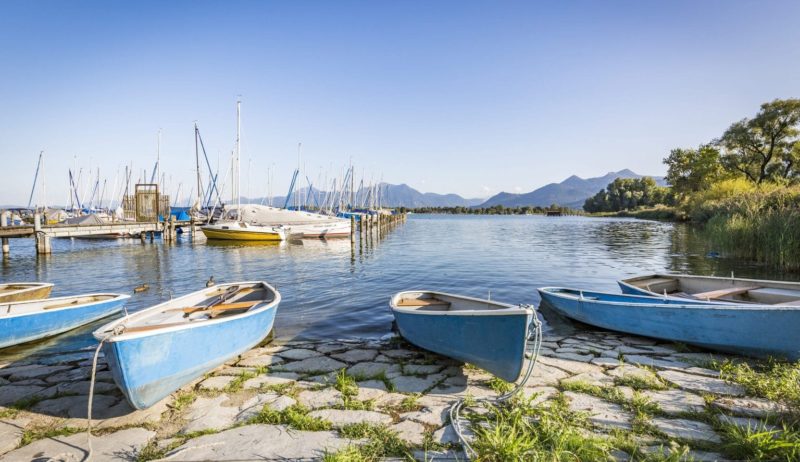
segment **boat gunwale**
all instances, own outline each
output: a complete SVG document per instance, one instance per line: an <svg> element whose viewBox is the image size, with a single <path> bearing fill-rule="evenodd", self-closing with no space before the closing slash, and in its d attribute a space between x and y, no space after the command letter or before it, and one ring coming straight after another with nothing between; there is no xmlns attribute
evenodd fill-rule
<svg viewBox="0 0 800 462"><path fill-rule="evenodd" d="M448 293L428 290L409 290L399 292L392 296L390 300L390 308L396 312L432 315L469 316L477 316L520 315L524 313L527 317L535 314L535 310L530 308L524 308L518 305L512 305L507 303ZM468 310L458 310L436 311L421 310L418 308L410 308L397 306L398 297L410 293L419 293L445 296L463 300L502 306L504 307L500 309Z"/></svg>
<svg viewBox="0 0 800 462"><path fill-rule="evenodd" d="M641 287L634 284L634 282L655 278L692 279L704 281L723 281L750 283L757 283L764 287L781 289L783 285L792 286L800 286L800 281L796 282L792 281L777 281L743 278L730 278L722 276L690 275L679 273L652 273L630 278L617 280L617 284L636 291L649 293L654 297L659 297L664 298L665 296L651 290L646 287ZM697 299L706 303L727 305L739 303L736 301L731 301L716 299L709 300ZM673 300L684 300L687 298L667 294L666 297ZM779 304L770 304L756 303L752 306L782 306ZM800 307L800 301L795 305L787 305L790 307Z"/></svg>
<svg viewBox="0 0 800 462"><path fill-rule="evenodd" d="M224 283L211 287L191 292L180 297L169 300L131 314L102 326L93 332L93 336L98 340L103 340L107 343L119 342L180 331L190 328L197 328L216 325L237 319L244 319L275 307L281 302L281 295L273 286L264 281L239 281L231 283ZM263 285L268 291L272 291L274 297L272 301L262 300L263 305L255 309L250 309L241 313L199 321L182 323L178 325L167 326L153 330L128 333L124 331L120 334L109 336L117 326L136 317L161 309L201 292L216 288L239 285L243 284Z"/></svg>
<svg viewBox="0 0 800 462"><path fill-rule="evenodd" d="M654 296L623 294L618 294L593 290L586 290L563 287L551 286L538 288L537 290L556 297L573 300L612 305L621 305L630 308L653 306L672 308L692 309L696 309L700 308L717 310L736 311L800 311L800 306L786 306L762 304L752 304L744 305L731 302L719 302L700 300L696 300L697 303L632 303L603 300L582 299L578 297L564 294L556 291L568 291L598 293L598 294L659 300L681 301L685 299L679 297L669 296L665 297L656 295Z"/></svg>
<svg viewBox="0 0 800 462"><path fill-rule="evenodd" d="M65 300L89 297L108 296L113 297L105 300L99 300L73 306L67 306L49 309L42 308L42 309L30 312L4 315L0 315L0 319L10 319L33 315L38 315L44 313L53 313L61 311L88 307L93 305L115 301L123 301L131 298L129 294L107 293L91 293L89 294L82 294L43 299L14 302L4 302L0 303L0 307L7 307L13 305L23 305L37 303L43 303L56 302Z"/></svg>

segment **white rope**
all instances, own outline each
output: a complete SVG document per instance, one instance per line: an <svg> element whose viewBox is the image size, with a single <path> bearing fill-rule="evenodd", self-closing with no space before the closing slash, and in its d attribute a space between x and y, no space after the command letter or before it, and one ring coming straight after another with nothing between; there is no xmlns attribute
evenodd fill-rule
<svg viewBox="0 0 800 462"><path fill-rule="evenodd" d="M476 404L484 402L491 402L496 405L504 402L510 399L518 393L525 385L531 376L538 358L542 339L542 324L534 310L533 318L529 329L533 331L533 350L527 370L522 380L510 392L495 398L488 397L486 398L475 400ZM464 436L460 422L459 415L467 399L462 398L450 408L449 414L451 423L456 434L463 448L467 461L477 454ZM526 339L525 351L527 352L527 341L530 336L530 332ZM530 305L520 305L520 307L526 308L531 307Z"/></svg>
<svg viewBox="0 0 800 462"><path fill-rule="evenodd" d="M87 462L91 461L93 455L92 438L92 406L94 390L95 386L97 365L100 351L105 341L114 336L121 334L124 329L124 325L120 324L113 331L102 338L97 347L93 359L90 386L88 398L87 413L87 433L88 453L85 461ZM126 311L126 319L127 317L127 309Z"/></svg>

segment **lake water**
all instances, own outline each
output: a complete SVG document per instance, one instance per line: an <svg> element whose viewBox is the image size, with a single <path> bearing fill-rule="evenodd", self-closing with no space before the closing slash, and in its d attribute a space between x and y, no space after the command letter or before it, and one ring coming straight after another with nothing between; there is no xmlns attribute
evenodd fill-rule
<svg viewBox="0 0 800 462"><path fill-rule="evenodd" d="M278 339L318 339L378 337L391 331L392 316L388 308L389 297L396 291L425 288L499 300L510 303L540 303L536 288L551 285L617 291L616 279L648 272L669 271L736 276L796 279L798 274L781 275L765 267L728 259L706 257L711 250L696 229L686 225L627 219L572 217L410 215L407 222L385 233L384 237L351 245L349 239L287 242L276 245L235 245L192 241L188 236L171 245L130 240L108 241L72 239L53 239L53 255L37 257L31 239L11 239L11 255L0 266L0 281L44 281L56 283L53 296L93 292L133 293L133 288L146 282L151 289L133 295L127 307L131 312L203 287L212 274L216 281L264 280L276 285L283 298L276 320L275 335ZM94 344L90 332L105 321L43 341L0 351L0 359L50 351L68 351Z"/></svg>

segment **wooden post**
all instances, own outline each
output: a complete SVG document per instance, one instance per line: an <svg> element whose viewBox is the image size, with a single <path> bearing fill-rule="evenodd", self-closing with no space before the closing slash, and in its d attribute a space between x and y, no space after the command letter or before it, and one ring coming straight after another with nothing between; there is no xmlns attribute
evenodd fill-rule
<svg viewBox="0 0 800 462"><path fill-rule="evenodd" d="M50 237L42 230L41 225L41 213L34 213L34 225L35 237L37 249L37 254L51 254L51 248Z"/></svg>
<svg viewBox="0 0 800 462"><path fill-rule="evenodd" d="M356 231L355 216L351 214L350 218L351 224L350 222L351 228L351 232L350 236L351 244L355 242L355 236L357 229Z"/></svg>
<svg viewBox="0 0 800 462"><path fill-rule="evenodd" d="M0 215L0 227L6 227L10 224L8 222L9 220L9 211L3 211ZM4 256L9 255L10 251L9 243L9 239L3 236L2 241L2 252Z"/></svg>

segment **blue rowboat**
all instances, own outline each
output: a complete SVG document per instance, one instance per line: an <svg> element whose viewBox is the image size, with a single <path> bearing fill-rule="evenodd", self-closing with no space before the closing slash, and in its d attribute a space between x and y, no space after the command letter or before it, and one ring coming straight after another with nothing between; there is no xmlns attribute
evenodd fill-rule
<svg viewBox="0 0 800 462"><path fill-rule="evenodd" d="M94 337L100 341L115 382L134 408L143 409L151 406L181 387L260 343L271 331L281 296L273 287L263 282L238 282L219 285L192 293L140 311L106 325L94 332Z"/></svg>
<svg viewBox="0 0 800 462"><path fill-rule="evenodd" d="M711 349L753 356L778 356L793 360L800 359L800 307L786 306L719 303L670 297L660 297L613 294L552 287L538 289L543 302L562 315L593 326L629 333L696 345Z"/></svg>
<svg viewBox="0 0 800 462"><path fill-rule="evenodd" d="M675 274L652 274L617 281L623 293L635 295L658 296L666 296L684 299L701 300L717 303L726 303L753 304L783 306L800 306L800 283L794 282L748 279L729 277L699 276Z"/></svg>
<svg viewBox="0 0 800 462"><path fill-rule="evenodd" d="M118 294L98 293L19 302L0 303L0 348L28 342L59 334L76 328L119 312L126 301L131 296Z"/></svg>
<svg viewBox="0 0 800 462"><path fill-rule="evenodd" d="M517 380L524 364L529 325L535 314L532 309L491 301L432 291L407 291L396 294L389 302L400 334L410 343L444 356L475 365L509 382Z"/></svg>

